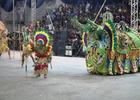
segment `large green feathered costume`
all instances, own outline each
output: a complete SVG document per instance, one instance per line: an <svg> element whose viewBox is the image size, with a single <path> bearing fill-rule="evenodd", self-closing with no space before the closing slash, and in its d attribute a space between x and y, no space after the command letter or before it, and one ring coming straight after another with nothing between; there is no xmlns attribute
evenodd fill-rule
<svg viewBox="0 0 140 100"><path fill-rule="evenodd" d="M140 57L140 39L139 37L135 31L128 27L124 28L127 30L122 30L120 31L116 29L115 25L112 20L109 20L105 21L103 26L99 25L88 19L84 24L81 23L75 18L71 20L71 21L74 27L78 28L83 34L82 36L83 46L84 51L86 51L86 63L88 72L94 74L100 74L107 75L105 74L113 75L127 73L133 72L137 72L138 67L138 63L136 59L139 59Z"/></svg>

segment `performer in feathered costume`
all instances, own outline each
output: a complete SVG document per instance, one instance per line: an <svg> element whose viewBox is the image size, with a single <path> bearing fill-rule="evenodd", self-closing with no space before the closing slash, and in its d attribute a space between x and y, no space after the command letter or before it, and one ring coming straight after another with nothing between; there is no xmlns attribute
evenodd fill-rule
<svg viewBox="0 0 140 100"><path fill-rule="evenodd" d="M97 24L89 19L86 19L84 22L86 23L82 23L75 17L74 16L71 20L71 22L75 28L80 29L83 34L82 41L83 39L83 47L85 52L86 50L86 63L88 72L92 74L115 75L119 74L120 75L131 72L134 73L138 72L139 67L140 65L138 60L140 59L140 37L139 37L137 32L134 30L130 28L121 22L120 25L120 29L118 30L115 26L115 24L112 19L113 18L109 19L109 17L105 19L105 22L103 22L103 26Z"/></svg>
<svg viewBox="0 0 140 100"><path fill-rule="evenodd" d="M47 77L48 69L48 64L51 58L52 54L52 37L48 32L41 28L37 30L34 34L34 44L35 60L36 60L35 65L35 73L36 77L40 77L42 73L44 76L45 79Z"/></svg>
<svg viewBox="0 0 140 100"><path fill-rule="evenodd" d="M0 55L4 52L8 52L9 58L11 58L10 55L10 50L8 46L8 41L7 34L8 32L4 24L2 24L4 23L0 21Z"/></svg>
<svg viewBox="0 0 140 100"><path fill-rule="evenodd" d="M23 33L23 47L22 45L23 49L22 52L23 50L22 55L22 68L24 64L25 61L26 63L25 67L26 66L27 68L27 60L29 56L32 58L33 62L35 62L33 56L32 57L33 47L32 49L33 45L32 47L33 43L33 39L34 39L32 35L33 35L32 31L33 32L33 25L31 24L30 23L29 27L23 27L23 31L22 29ZM31 25L32 27L30 27Z"/></svg>

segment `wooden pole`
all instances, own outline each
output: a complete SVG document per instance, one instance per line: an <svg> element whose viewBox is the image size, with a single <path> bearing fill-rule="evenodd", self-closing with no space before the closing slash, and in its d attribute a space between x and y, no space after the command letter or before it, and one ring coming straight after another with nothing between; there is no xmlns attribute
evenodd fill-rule
<svg viewBox="0 0 140 100"><path fill-rule="evenodd" d="M104 1L98 13L95 18L94 22L96 22L97 19L104 6L107 0L104 0Z"/></svg>

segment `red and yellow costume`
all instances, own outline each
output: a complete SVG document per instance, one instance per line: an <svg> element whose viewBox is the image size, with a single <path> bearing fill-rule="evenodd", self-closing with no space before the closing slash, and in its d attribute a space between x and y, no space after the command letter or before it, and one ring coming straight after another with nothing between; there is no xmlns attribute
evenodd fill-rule
<svg viewBox="0 0 140 100"><path fill-rule="evenodd" d="M51 41L52 42L51 40L52 38L50 34L42 29L41 29L37 31L36 31L34 35L34 44L35 60L35 67L34 69L36 77L42 76L40 75L43 74L44 76L44 78L46 78L48 71L48 64L50 61L50 59L52 55L52 45Z"/></svg>
<svg viewBox="0 0 140 100"><path fill-rule="evenodd" d="M35 49L36 62L34 70L35 70L35 74L37 77L41 75L42 74L44 74L44 77L46 77L48 72L48 62L49 64L48 60L50 56L51 57L52 46L50 45L46 48L48 49L42 48L42 50L39 50Z"/></svg>

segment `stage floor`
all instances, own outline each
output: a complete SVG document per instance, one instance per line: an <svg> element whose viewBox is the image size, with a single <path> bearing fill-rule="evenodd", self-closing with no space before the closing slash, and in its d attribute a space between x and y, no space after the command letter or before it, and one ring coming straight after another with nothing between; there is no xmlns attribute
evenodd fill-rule
<svg viewBox="0 0 140 100"><path fill-rule="evenodd" d="M58 57L54 56L52 62L52 70L49 66L49 71L47 80L42 77L40 78L35 78L33 74L33 70L32 63L31 59L29 59L28 66L28 70L29 71L25 72L25 68L21 68L21 57L19 52L12 52L12 58L14 53L14 59L8 59L8 55L7 53L2 55L0 59L0 100L140 100L140 73L134 74L130 74L119 76L108 76L90 75L87 73L84 58L66 57Z"/></svg>

